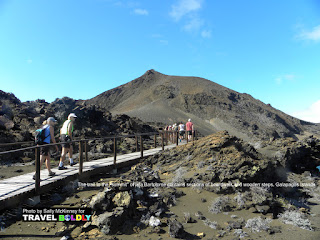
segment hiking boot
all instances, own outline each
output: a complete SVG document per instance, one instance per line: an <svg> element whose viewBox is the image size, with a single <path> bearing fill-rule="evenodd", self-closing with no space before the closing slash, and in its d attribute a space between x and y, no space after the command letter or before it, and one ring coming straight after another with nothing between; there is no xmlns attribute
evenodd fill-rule
<svg viewBox="0 0 320 240"><path fill-rule="evenodd" d="M33 180L37 179L36 178L35 173L33 176ZM40 181L42 180L40 179L39 179Z"/></svg>
<svg viewBox="0 0 320 240"><path fill-rule="evenodd" d="M60 167L59 165L58 170L66 170L68 168L64 166Z"/></svg>
<svg viewBox="0 0 320 240"><path fill-rule="evenodd" d="M56 173L51 171L48 175L51 176L55 176L56 174Z"/></svg>
<svg viewBox="0 0 320 240"><path fill-rule="evenodd" d="M71 166L78 164L76 162L72 162L71 164L70 162L70 166Z"/></svg>

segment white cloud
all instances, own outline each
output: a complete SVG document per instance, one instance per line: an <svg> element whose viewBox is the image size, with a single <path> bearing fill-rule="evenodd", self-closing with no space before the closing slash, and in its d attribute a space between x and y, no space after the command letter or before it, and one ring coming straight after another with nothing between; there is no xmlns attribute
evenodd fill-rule
<svg viewBox="0 0 320 240"><path fill-rule="evenodd" d="M184 30L188 32L192 32L197 31L204 25L204 20L201 19L197 17L192 17L183 27Z"/></svg>
<svg viewBox="0 0 320 240"><path fill-rule="evenodd" d="M320 41L320 25L317 26L313 28L314 29L308 31L304 29L300 31L302 32L295 37L302 40L309 40L316 41Z"/></svg>
<svg viewBox="0 0 320 240"><path fill-rule="evenodd" d="M171 7L171 11L169 13L170 17L176 22L181 22L182 24L182 30L186 32L194 34L199 35L203 38L211 38L211 30L207 29L204 29L204 26L207 25L205 19L200 15L200 11L203 7L204 0L176 0L175 5L174 3Z"/></svg>
<svg viewBox="0 0 320 240"><path fill-rule="evenodd" d="M114 5L118 7L125 8L134 8L139 6L140 5L139 2L133 1L118 1L112 0L108 0L106 1L113 2Z"/></svg>
<svg viewBox="0 0 320 240"><path fill-rule="evenodd" d="M27 62L29 64L31 64L33 62L32 59L28 59Z"/></svg>
<svg viewBox="0 0 320 240"><path fill-rule="evenodd" d="M286 75L277 76L275 79L275 81L278 85L281 84L286 81L293 82L296 78L297 77L293 74L284 74Z"/></svg>
<svg viewBox="0 0 320 240"><path fill-rule="evenodd" d="M178 21L183 17L188 14L195 12L201 9L202 7L203 0L179 0L177 4L172 5L170 13L169 13L172 18L177 21Z"/></svg>
<svg viewBox="0 0 320 240"><path fill-rule="evenodd" d="M149 13L148 10L144 9L136 8L135 10L134 8L134 13L138 15L142 15L146 16L150 14Z"/></svg>
<svg viewBox="0 0 320 240"><path fill-rule="evenodd" d="M201 36L204 38L211 38L211 30L204 30L201 32Z"/></svg>
<svg viewBox="0 0 320 240"><path fill-rule="evenodd" d="M163 45L168 45L169 44L168 40L160 40L159 42Z"/></svg>
<svg viewBox="0 0 320 240"><path fill-rule="evenodd" d="M304 110L291 113L291 115L300 119L303 120L315 123L320 123L320 100L319 100L312 104L311 105L311 106Z"/></svg>
<svg viewBox="0 0 320 240"><path fill-rule="evenodd" d="M155 33L157 34L152 34L151 37L154 38L161 38L164 36L161 34Z"/></svg>

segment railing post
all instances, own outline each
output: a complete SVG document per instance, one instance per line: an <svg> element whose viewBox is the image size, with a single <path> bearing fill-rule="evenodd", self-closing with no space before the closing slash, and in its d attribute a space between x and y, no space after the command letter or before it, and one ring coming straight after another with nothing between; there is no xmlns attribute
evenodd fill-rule
<svg viewBox="0 0 320 240"><path fill-rule="evenodd" d="M156 137L157 135L155 133L154 138L154 148L158 147L157 146L157 138Z"/></svg>
<svg viewBox="0 0 320 240"><path fill-rule="evenodd" d="M165 140L167 141L167 130L165 130L164 135Z"/></svg>
<svg viewBox="0 0 320 240"><path fill-rule="evenodd" d="M168 137L168 131L166 131L166 139L165 137L166 143L166 147L168 144L168 139L169 135Z"/></svg>
<svg viewBox="0 0 320 240"><path fill-rule="evenodd" d="M194 143L195 131L192 131L192 143L194 146Z"/></svg>
<svg viewBox="0 0 320 240"><path fill-rule="evenodd" d="M162 150L164 150L164 132L162 132L161 137Z"/></svg>
<svg viewBox="0 0 320 240"><path fill-rule="evenodd" d="M85 156L85 160L87 163L88 159L88 151L87 147L88 147L87 141L84 142Z"/></svg>
<svg viewBox="0 0 320 240"><path fill-rule="evenodd" d="M141 135L140 137L140 146L141 158L143 158L143 139Z"/></svg>
<svg viewBox="0 0 320 240"><path fill-rule="evenodd" d="M187 143L188 145L188 131L185 131L185 135Z"/></svg>
<svg viewBox="0 0 320 240"><path fill-rule="evenodd" d="M136 144L136 152L138 152L138 138L139 137L135 136Z"/></svg>
<svg viewBox="0 0 320 240"><path fill-rule="evenodd" d="M36 147L38 148L35 148L35 159L36 165L35 182L35 192L37 195L40 194L40 147Z"/></svg>
<svg viewBox="0 0 320 240"><path fill-rule="evenodd" d="M115 136L114 139L114 160L113 164L116 165L117 150L117 140Z"/></svg>
<svg viewBox="0 0 320 240"><path fill-rule="evenodd" d="M79 141L79 175L81 175L83 171L83 146L82 141Z"/></svg>
<svg viewBox="0 0 320 240"><path fill-rule="evenodd" d="M176 144L178 147L179 142L178 144L179 140L179 135L177 131L176 132Z"/></svg>

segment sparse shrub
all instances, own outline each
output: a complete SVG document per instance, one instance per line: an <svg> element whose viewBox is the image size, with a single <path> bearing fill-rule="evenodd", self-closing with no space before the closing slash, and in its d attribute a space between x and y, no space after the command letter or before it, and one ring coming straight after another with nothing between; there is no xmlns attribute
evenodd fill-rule
<svg viewBox="0 0 320 240"><path fill-rule="evenodd" d="M269 192L269 188L263 187L257 187L255 186L250 188L251 192L252 198L253 203L257 204L261 204L265 202L270 194Z"/></svg>
<svg viewBox="0 0 320 240"><path fill-rule="evenodd" d="M206 171L213 171L214 169L212 165L209 165L206 169Z"/></svg>
<svg viewBox="0 0 320 240"><path fill-rule="evenodd" d="M203 223L207 226L213 229L217 229L218 225L216 221L210 221L209 219L205 219L204 221L203 219Z"/></svg>
<svg viewBox="0 0 320 240"><path fill-rule="evenodd" d="M185 159L185 161L191 161L192 159L192 155L190 155L189 152Z"/></svg>
<svg viewBox="0 0 320 240"><path fill-rule="evenodd" d="M226 196L222 196L224 197L219 197L214 200L209 208L209 212L216 214L221 212L225 212L230 210L230 198Z"/></svg>
<svg viewBox="0 0 320 240"><path fill-rule="evenodd" d="M197 163L197 168L200 169L204 167L205 165L205 161L201 161Z"/></svg>
<svg viewBox="0 0 320 240"><path fill-rule="evenodd" d="M248 237L248 234L241 229L235 229L234 231L234 235L240 238Z"/></svg>
<svg viewBox="0 0 320 240"><path fill-rule="evenodd" d="M288 224L294 225L303 229L304 229L312 231L311 222L307 219L306 215L298 211L290 211L288 210L283 213L278 215L278 217L283 223Z"/></svg>
<svg viewBox="0 0 320 240"><path fill-rule="evenodd" d="M238 192L236 196L235 195L234 199L237 204L240 210L241 209L244 207L246 199L244 198L243 194Z"/></svg>
<svg viewBox="0 0 320 240"><path fill-rule="evenodd" d="M172 179L172 183L175 184L180 183L184 180L184 176L187 171L185 168L181 167L179 167L175 172L174 177Z"/></svg>
<svg viewBox="0 0 320 240"><path fill-rule="evenodd" d="M184 219L185 223L189 223L192 222L191 216L189 212L184 212Z"/></svg>
<svg viewBox="0 0 320 240"><path fill-rule="evenodd" d="M245 227L251 229L252 232L257 232L266 231L270 228L270 224L272 220L273 219L268 218L262 219L264 218L258 217L256 218L248 219L246 224Z"/></svg>

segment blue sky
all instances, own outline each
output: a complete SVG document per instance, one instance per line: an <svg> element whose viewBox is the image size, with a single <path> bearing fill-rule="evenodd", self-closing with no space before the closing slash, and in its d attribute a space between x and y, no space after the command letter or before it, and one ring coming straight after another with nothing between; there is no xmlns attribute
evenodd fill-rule
<svg viewBox="0 0 320 240"><path fill-rule="evenodd" d="M101 0L30 0L26 1L14 0L0 0L0 89L14 94L23 101L41 99L51 102L56 98L67 96L77 99L88 99L102 92L135 79L149 69L154 69L165 74L203 77L242 93L246 93L285 112L306 120L320 122L320 2L315 0L259 0L224 0L139 0L135 1Z"/></svg>

